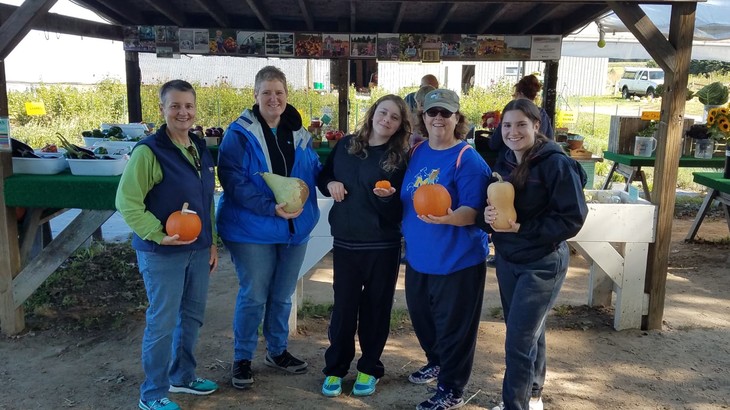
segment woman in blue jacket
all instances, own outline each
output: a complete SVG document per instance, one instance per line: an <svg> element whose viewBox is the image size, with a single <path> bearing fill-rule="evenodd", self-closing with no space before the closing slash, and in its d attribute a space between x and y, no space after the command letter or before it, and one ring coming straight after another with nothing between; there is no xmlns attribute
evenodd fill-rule
<svg viewBox="0 0 730 410"><path fill-rule="evenodd" d="M492 240L499 251L496 256L496 271L506 326L505 354L506 368L503 384L503 403L493 409L542 410L541 393L545 375L545 320L557 297L568 269L569 251L566 241L580 231L588 212L582 189L586 181L586 175L578 163L566 155L560 146L540 133L540 110L528 99L516 99L507 104L502 115L502 139L508 150L495 164L495 171L514 185L517 221L510 221L509 229L495 229L492 224L499 212L491 205L486 206L480 226L491 234Z"/></svg>
<svg viewBox="0 0 730 410"><path fill-rule="evenodd" d="M255 77L254 94L256 103L251 110L247 109L230 125L220 146L218 166L219 179L224 191L219 203L217 224L219 235L230 252L239 280L239 287L234 314L234 361L232 371L232 385L243 390L253 384L251 364L258 340L258 328L262 321L267 351L264 363L268 366L297 374L306 372L307 363L291 355L287 350L291 302L305 254L307 241L319 217L315 188L317 175L321 167L317 154L311 147L311 136L302 126L302 119L296 109L287 103L287 86L285 74L276 67L268 66L261 69ZM309 196L302 210L291 213L283 209L284 203L277 204L274 195L261 176L263 172L302 179L309 186Z"/></svg>

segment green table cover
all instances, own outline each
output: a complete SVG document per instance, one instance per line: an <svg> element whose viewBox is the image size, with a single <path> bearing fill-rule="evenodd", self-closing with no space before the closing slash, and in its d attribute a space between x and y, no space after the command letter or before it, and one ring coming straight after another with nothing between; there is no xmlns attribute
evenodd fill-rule
<svg viewBox="0 0 730 410"><path fill-rule="evenodd" d="M80 176L72 175L68 169L60 174L50 175L15 174L5 179L4 188L6 206L13 207L46 208L71 208L101 210L115 210L115 195L121 176Z"/></svg>
<svg viewBox="0 0 730 410"><path fill-rule="evenodd" d="M712 188L724 193L730 193L730 179L722 178L723 172L693 172L693 180L694 182L710 188Z"/></svg>
<svg viewBox="0 0 730 410"><path fill-rule="evenodd" d="M622 164L634 167L642 166L651 167L655 165L656 158L654 156L650 157L642 157L626 154L619 154L607 151L603 153L605 159ZM679 167L698 168L722 168L724 165L725 157L714 157L707 159L696 158L688 156L682 156L679 161Z"/></svg>

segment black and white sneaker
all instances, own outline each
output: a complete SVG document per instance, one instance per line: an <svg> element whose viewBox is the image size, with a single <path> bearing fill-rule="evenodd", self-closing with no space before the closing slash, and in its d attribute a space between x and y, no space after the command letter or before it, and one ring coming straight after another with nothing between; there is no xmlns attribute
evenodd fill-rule
<svg viewBox="0 0 730 410"><path fill-rule="evenodd" d="M232 368L232 384L234 388L243 389L250 388L254 382L253 375L251 368L251 361L247 360L239 360L234 362Z"/></svg>
<svg viewBox="0 0 730 410"><path fill-rule="evenodd" d="M308 364L305 362L293 356L287 351L285 350L280 356L273 357L267 352L265 359L265 364L270 367L277 368L295 374L301 374L306 372Z"/></svg>

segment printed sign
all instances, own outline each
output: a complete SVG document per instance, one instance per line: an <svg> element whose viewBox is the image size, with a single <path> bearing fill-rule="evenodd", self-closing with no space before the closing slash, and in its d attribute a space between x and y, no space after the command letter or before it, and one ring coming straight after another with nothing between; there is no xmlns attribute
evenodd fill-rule
<svg viewBox="0 0 730 410"><path fill-rule="evenodd" d="M641 114L641 119L644 120L652 120L656 121L660 120L660 111L643 111Z"/></svg>
<svg viewBox="0 0 730 410"><path fill-rule="evenodd" d="M39 116L47 114L45 108L43 101L35 102L30 102L25 102L26 114L30 116Z"/></svg>

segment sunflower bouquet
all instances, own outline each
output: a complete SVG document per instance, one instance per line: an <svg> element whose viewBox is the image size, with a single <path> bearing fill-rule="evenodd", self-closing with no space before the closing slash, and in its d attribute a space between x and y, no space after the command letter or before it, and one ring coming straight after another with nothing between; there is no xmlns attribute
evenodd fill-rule
<svg viewBox="0 0 730 410"><path fill-rule="evenodd" d="M709 111L706 122L708 137L716 141L724 142L730 138L730 108L726 106L713 108Z"/></svg>

